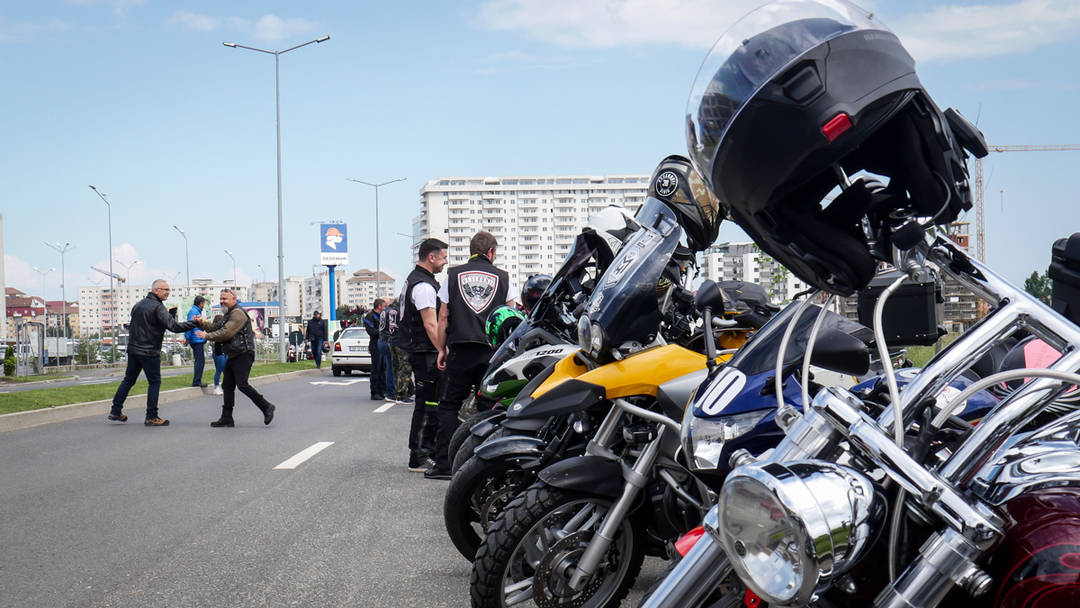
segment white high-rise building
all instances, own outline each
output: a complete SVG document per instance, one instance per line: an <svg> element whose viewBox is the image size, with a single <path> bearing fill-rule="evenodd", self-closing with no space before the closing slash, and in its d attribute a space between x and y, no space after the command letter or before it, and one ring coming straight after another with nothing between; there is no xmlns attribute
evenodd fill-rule
<svg viewBox="0 0 1080 608"><path fill-rule="evenodd" d="M780 264L763 252L753 242L728 242L715 244L702 253L701 266L703 279L711 279L715 281L737 280L760 284L775 303L783 303L791 300L794 295L808 286Z"/></svg>
<svg viewBox="0 0 1080 608"><path fill-rule="evenodd" d="M493 234L499 242L497 265L508 272L519 287L532 275L540 273L553 274L565 258L573 241L590 217L609 205L619 205L635 211L643 204L648 190L649 175L629 174L602 176L564 175L546 176L464 177L443 177L429 181L420 189L420 211L413 221L414 250L425 238L437 238L449 243L449 265L463 264L469 257L469 241L476 232L485 230Z"/></svg>

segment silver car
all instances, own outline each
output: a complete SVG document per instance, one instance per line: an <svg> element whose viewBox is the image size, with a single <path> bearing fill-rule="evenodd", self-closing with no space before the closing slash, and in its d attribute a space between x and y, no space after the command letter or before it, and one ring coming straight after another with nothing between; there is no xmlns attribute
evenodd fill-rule
<svg viewBox="0 0 1080 608"><path fill-rule="evenodd" d="M372 363L368 345L370 339L366 331L357 327L343 330L333 344L331 353L332 357L332 371L334 376L340 376L343 372L347 375L351 374L353 370L360 370L370 372Z"/></svg>

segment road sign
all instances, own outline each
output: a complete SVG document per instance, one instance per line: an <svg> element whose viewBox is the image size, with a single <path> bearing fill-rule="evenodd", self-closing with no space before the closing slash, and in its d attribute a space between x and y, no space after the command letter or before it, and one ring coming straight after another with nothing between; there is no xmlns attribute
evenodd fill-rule
<svg viewBox="0 0 1080 608"><path fill-rule="evenodd" d="M348 265L348 251L347 226L343 223L324 224L320 224L320 263L327 266Z"/></svg>

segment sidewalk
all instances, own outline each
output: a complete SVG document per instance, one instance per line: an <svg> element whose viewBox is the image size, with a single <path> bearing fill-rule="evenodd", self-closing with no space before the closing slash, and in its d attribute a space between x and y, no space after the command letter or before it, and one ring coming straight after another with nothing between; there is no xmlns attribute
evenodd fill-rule
<svg viewBox="0 0 1080 608"><path fill-rule="evenodd" d="M111 398L103 400L57 406L0 415L0 433L91 416L106 416L111 406ZM181 389L164 390L159 393L159 405L195 398L212 393L212 388L186 387ZM250 385L257 386L305 376L322 375L325 370L319 369L308 369L299 371L252 377L250 381ZM143 397L138 395L132 398Z"/></svg>

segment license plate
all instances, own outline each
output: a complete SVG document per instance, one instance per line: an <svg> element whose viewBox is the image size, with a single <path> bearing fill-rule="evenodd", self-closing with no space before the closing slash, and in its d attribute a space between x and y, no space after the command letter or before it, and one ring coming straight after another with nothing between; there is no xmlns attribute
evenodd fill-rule
<svg viewBox="0 0 1080 608"><path fill-rule="evenodd" d="M350 352L366 352L367 348L363 346L350 346L349 349Z"/></svg>

